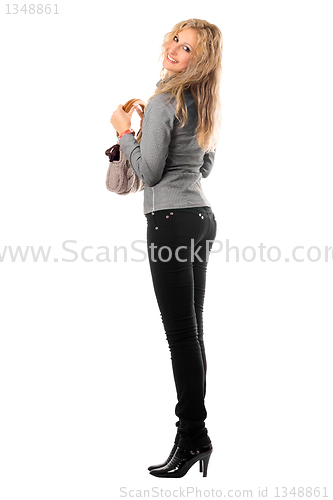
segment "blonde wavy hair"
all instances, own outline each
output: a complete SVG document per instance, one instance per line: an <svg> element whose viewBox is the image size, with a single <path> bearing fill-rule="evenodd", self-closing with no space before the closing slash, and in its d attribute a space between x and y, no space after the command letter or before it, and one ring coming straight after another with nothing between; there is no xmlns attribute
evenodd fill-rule
<svg viewBox="0 0 333 500"><path fill-rule="evenodd" d="M197 31L198 37L197 47L186 69L178 73L171 72L163 68L160 75L164 85L159 85L155 91L154 95L171 92L170 101L174 96L176 104L175 116L181 121L181 128L186 124L188 117L183 91L189 89L193 96L198 112L198 121L196 131L196 137L201 148L206 152L215 150L219 138L221 123L221 110L220 89L222 74L222 64L223 38L220 29L215 25L200 19L194 18L177 23L164 37L159 60L164 57L166 47L180 31L186 28L193 28Z"/></svg>

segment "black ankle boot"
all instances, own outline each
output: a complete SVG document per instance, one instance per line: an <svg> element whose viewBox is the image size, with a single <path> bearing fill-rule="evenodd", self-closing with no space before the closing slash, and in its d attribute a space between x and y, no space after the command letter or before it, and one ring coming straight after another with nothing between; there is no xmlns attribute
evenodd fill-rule
<svg viewBox="0 0 333 500"><path fill-rule="evenodd" d="M213 448L211 442L210 444L199 448L195 450L182 450L178 446L173 456L165 466L156 469L150 470L150 474L159 477L167 478L168 477L174 477L176 478L183 477L195 462L199 461L199 468L200 472L203 472L203 477L207 477L208 464Z"/></svg>
<svg viewBox="0 0 333 500"><path fill-rule="evenodd" d="M178 431L175 438L174 445L168 457L163 463L155 465L148 467L149 472L150 471L154 469L161 468L165 466L166 466L173 456L177 448L180 437L180 435ZM179 426L179 421L175 424L178 429Z"/></svg>
<svg viewBox="0 0 333 500"><path fill-rule="evenodd" d="M167 459L162 463L158 465L155 465L148 467L148 470L151 471L155 469L157 469L162 468L168 464L168 463L172 458L178 446L176 445L178 444L174 444L174 445Z"/></svg>

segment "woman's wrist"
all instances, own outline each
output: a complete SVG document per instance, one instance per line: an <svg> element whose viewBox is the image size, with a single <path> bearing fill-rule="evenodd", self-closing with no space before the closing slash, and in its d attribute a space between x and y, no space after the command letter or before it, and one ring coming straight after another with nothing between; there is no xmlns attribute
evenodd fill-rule
<svg viewBox="0 0 333 500"><path fill-rule="evenodd" d="M118 139L119 139L124 135L128 133L130 133L134 135L135 133L135 131L134 130L130 128L131 129L126 129L126 130L119 134Z"/></svg>

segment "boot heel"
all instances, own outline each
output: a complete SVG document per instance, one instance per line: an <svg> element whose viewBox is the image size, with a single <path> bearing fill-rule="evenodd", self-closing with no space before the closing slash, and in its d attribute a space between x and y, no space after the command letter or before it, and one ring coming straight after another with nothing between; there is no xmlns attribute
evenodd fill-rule
<svg viewBox="0 0 333 500"><path fill-rule="evenodd" d="M202 460L199 460L199 471L202 472L203 472L203 465Z"/></svg>
<svg viewBox="0 0 333 500"><path fill-rule="evenodd" d="M200 462L203 462L203 477L207 477L208 465L211 454L210 452L210 454L203 458ZM200 472L202 472L202 465L200 465Z"/></svg>

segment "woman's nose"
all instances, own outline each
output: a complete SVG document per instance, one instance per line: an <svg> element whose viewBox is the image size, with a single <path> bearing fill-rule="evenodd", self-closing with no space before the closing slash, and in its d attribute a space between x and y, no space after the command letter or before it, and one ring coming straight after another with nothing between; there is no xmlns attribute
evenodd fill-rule
<svg viewBox="0 0 333 500"><path fill-rule="evenodd" d="M169 48L170 52L172 53L176 53L177 45L175 42L171 44Z"/></svg>

